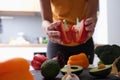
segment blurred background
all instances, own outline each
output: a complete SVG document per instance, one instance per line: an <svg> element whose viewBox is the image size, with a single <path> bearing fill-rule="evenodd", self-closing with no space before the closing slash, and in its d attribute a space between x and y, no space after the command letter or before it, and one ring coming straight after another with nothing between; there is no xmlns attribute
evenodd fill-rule
<svg viewBox="0 0 120 80"><path fill-rule="evenodd" d="M0 56L2 56L1 60L2 59L4 59L18 56L20 57L24 57L28 59L32 59L34 53L38 52L45 53L47 49L46 50L47 41L47 37L43 30L41 26L41 22L40 5L39 0L11 0L13 1L7 0L0 0ZM120 11L119 7L120 0L99 0L98 18L98 22L97 22L94 35L93 34L94 43L99 45L104 44L116 44L120 45L120 39L119 34L120 26L119 28L120 18ZM46 41L43 41L44 40Z"/></svg>

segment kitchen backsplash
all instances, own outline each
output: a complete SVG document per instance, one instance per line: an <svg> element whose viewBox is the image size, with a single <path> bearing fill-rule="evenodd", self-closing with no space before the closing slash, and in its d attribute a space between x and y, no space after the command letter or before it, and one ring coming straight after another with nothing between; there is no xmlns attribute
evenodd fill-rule
<svg viewBox="0 0 120 80"><path fill-rule="evenodd" d="M43 30L41 26L41 18L40 13L39 15L31 16L8 16L10 15L4 16L0 16L1 18L1 28L2 32L0 34L0 43L8 43L11 39L15 39L19 37L19 36L18 34L22 32L23 34L24 32L24 36L29 42L33 43L37 43L37 41L38 43L37 38L42 37L46 37L46 35Z"/></svg>

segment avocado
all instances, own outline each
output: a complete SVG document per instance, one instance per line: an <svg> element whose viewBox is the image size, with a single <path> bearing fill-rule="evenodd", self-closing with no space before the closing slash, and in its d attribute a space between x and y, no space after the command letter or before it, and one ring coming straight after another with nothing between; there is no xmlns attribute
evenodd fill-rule
<svg viewBox="0 0 120 80"><path fill-rule="evenodd" d="M47 60L42 64L41 68L41 72L42 76L46 79L53 79L59 74L60 70L60 66L58 62L54 60L50 59L48 60Z"/></svg>
<svg viewBox="0 0 120 80"><path fill-rule="evenodd" d="M77 75L78 75L83 71L83 67L75 65L70 65L71 71L71 73L73 73ZM63 75L65 75L67 72L67 67L65 66L60 70Z"/></svg>
<svg viewBox="0 0 120 80"><path fill-rule="evenodd" d="M105 65L105 68L100 69L97 67L93 68L89 70L90 75L94 76L95 77L103 78L108 76L110 73L112 69L112 66L110 65Z"/></svg>

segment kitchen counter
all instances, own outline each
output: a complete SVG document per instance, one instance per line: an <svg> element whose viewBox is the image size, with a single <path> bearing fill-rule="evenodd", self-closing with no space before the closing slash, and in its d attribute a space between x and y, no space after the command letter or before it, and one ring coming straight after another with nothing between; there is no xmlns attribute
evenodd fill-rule
<svg viewBox="0 0 120 80"><path fill-rule="evenodd" d="M17 45L13 44L6 44L2 43L1 42L0 47L46 47L48 45L46 44L15 44Z"/></svg>
<svg viewBox="0 0 120 80"><path fill-rule="evenodd" d="M0 47L46 47L48 45L46 44L12 44L0 43ZM94 43L95 47L104 45L106 44L95 44Z"/></svg>
<svg viewBox="0 0 120 80"><path fill-rule="evenodd" d="M0 59L1 60L7 59L15 57L22 57L29 60L32 60L34 53L38 52L36 53L40 52L39 53L41 52L42 53L46 53L47 48L46 47L47 44L24 44L14 45L4 44L0 44L0 52L1 52L0 56L2 56Z"/></svg>
<svg viewBox="0 0 120 80"><path fill-rule="evenodd" d="M22 45L18 44L20 45L12 45L1 43L0 45L0 49L1 53L0 56L2 56L0 59L1 60L2 60L15 57L21 57L25 58L29 60L32 60L34 53L46 53L47 49L47 44L28 44L24 45L26 44ZM95 55L94 62L93 61L94 64L92 65L97 66L98 61L99 63L99 57L98 59L97 55Z"/></svg>
<svg viewBox="0 0 120 80"><path fill-rule="evenodd" d="M21 44L17 45L13 45L1 43L0 45L0 49L1 53L0 56L2 56L0 59L1 60L10 58L15 57L21 57L25 58L29 60L32 60L34 53L41 53L39 52L44 53L46 53L47 49L47 44L23 44L19 45ZM97 64L99 60L99 59L95 54L94 65L95 66L97 66Z"/></svg>

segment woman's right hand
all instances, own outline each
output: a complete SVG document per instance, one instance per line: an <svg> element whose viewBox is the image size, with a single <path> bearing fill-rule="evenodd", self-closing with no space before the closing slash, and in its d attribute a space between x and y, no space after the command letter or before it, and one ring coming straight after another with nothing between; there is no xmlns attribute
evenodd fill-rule
<svg viewBox="0 0 120 80"><path fill-rule="evenodd" d="M53 42L54 43L63 44L60 37L60 33L57 29L57 28L60 24L60 22L49 23L47 22L48 23L43 23L45 31L48 36L49 40Z"/></svg>

